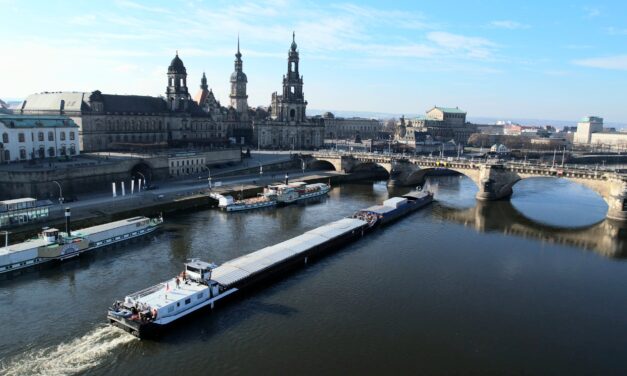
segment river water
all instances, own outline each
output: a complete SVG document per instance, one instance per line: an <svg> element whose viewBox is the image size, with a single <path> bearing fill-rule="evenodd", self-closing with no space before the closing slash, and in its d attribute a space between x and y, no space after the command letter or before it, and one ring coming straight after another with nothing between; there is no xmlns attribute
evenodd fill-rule
<svg viewBox="0 0 627 376"><path fill-rule="evenodd" d="M438 202L236 301L211 313L205 312L173 328L159 341L140 341L123 332L104 324L106 307L115 299L178 274L187 259L194 257L219 263L292 237L407 190L389 191L383 183L350 184L334 187L329 197L317 203L246 213L223 213L210 209L169 217L163 230L150 239L118 249L102 251L53 267L0 281L0 374L176 375L181 374L387 374L506 374L515 373L624 374L627 369L627 294L627 265L624 261L626 229L603 219L607 208L602 199L589 190L559 179L530 179L517 184L511 202L476 203L474 182L462 177L442 177L429 181Z"/></svg>

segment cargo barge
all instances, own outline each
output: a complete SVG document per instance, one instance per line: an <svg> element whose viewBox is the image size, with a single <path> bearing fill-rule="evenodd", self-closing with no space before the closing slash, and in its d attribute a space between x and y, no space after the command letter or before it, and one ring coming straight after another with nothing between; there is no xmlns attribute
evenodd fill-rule
<svg viewBox="0 0 627 376"><path fill-rule="evenodd" d="M0 251L0 274L7 273L43 264L52 261L61 261L78 256L83 253L144 236L155 231L163 222L162 217L152 218L141 216L117 221L73 231L70 228L70 212L67 208L65 213L66 223L66 231L62 232L55 228L44 228L37 238L8 246L8 239L5 240L5 246Z"/></svg>
<svg viewBox="0 0 627 376"><path fill-rule="evenodd" d="M416 190L408 193L402 196L390 198L386 200L380 205L376 205L359 211L352 216L369 222L370 227L385 225L425 206L433 201L433 193L429 191Z"/></svg>
<svg viewBox="0 0 627 376"><path fill-rule="evenodd" d="M140 338L154 338L171 323L204 308L214 308L218 304L223 304L227 297L237 296L240 292L284 271L308 263L310 259L317 257L363 237L374 225L367 220L353 216L332 222L285 241L242 256L226 262L219 266L198 260L193 260L184 264L185 268L179 275L143 290L126 296L123 300L116 301L107 311L107 319L111 325L119 327ZM425 205L421 202L410 205L413 210L398 210L394 216L397 218ZM381 219L377 217L372 221L376 222ZM423 196L419 195L421 201Z"/></svg>

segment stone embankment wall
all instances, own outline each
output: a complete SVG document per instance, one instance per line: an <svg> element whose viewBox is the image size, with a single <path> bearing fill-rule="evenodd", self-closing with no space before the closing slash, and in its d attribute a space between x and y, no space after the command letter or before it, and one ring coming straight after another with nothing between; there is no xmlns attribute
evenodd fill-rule
<svg viewBox="0 0 627 376"><path fill-rule="evenodd" d="M129 181L135 170L139 170L153 182L167 178L169 174L168 155L159 156L143 158L136 157L107 159L106 157L89 159L82 163L64 162L56 162L42 167L30 168L15 165L0 169L0 199L8 199L26 197L32 197L40 199L59 197L59 189L54 180L62 186L63 196L68 198L81 193L90 192L102 192L110 190L112 182ZM211 165L238 162L242 159L239 148L203 152L207 164Z"/></svg>

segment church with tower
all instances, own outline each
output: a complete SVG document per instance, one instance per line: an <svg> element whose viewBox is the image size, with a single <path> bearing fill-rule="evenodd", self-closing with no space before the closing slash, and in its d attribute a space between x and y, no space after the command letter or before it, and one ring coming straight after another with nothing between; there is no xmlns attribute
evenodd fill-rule
<svg viewBox="0 0 627 376"><path fill-rule="evenodd" d="M319 119L309 119L306 115L307 102L304 98L303 85L303 78L300 74L299 67L299 56L298 47L295 40L295 33L293 33L293 40L288 52L287 67L287 74L283 76L283 87L281 96L276 92L272 93L271 104L269 110L270 114L268 118L254 122L254 128L259 146L263 148L290 149L309 149L321 147L324 141L324 123Z"/></svg>
<svg viewBox="0 0 627 376"><path fill-rule="evenodd" d="M156 97L150 96L104 94L98 90L91 92L46 92L30 95L23 103L18 113L30 115L63 115L72 119L79 127L79 145L81 151L132 150L156 148L209 146L233 144L246 145L258 145L263 148L286 149L310 149L323 146L324 126L320 119L309 120L306 115L307 102L304 98L303 79L299 71L299 53L294 35L288 54L287 74L283 76L283 89L281 94L273 93L268 111L261 107L250 108L248 104L247 77L243 70L242 56L238 39L233 72L230 77L229 107L223 106L209 87L205 73L203 73L197 93L192 97L188 88L187 70L177 51L167 70L167 81L165 96Z"/></svg>

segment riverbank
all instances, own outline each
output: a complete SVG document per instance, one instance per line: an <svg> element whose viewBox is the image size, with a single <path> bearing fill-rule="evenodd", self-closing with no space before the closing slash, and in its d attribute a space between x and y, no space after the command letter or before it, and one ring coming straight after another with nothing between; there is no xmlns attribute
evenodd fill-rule
<svg viewBox="0 0 627 376"><path fill-rule="evenodd" d="M253 197L262 192L265 186L274 182L283 181L285 172L277 172L267 178L249 177L246 182L236 183L228 183L210 190L206 187L199 187L188 192L159 194L148 191L132 196L119 197L103 204L102 200L96 200L92 203L86 202L80 202L80 206L71 204L57 205L50 211L50 215L46 221L24 225L10 229L10 243L16 243L37 236L43 226L65 229L64 209L69 206L72 214L71 218L72 228L77 229L88 227L135 216L157 216L163 214L167 218L168 214L210 208L216 206L217 202L208 196L211 192L245 198ZM332 171L330 172L318 172L306 175L291 173L295 180L302 181L309 183L324 182L333 185L370 178L364 174L354 175Z"/></svg>

